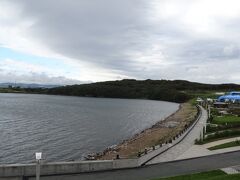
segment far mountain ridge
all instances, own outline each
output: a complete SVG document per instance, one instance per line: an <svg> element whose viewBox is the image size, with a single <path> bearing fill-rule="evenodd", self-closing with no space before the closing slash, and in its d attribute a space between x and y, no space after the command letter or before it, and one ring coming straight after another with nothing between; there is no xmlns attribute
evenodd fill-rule
<svg viewBox="0 0 240 180"><path fill-rule="evenodd" d="M62 85L54 85L50 84L52 85L48 84L50 85L46 84L42 84L30 83L0 83L0 88L16 87L25 88L53 88L61 86Z"/></svg>

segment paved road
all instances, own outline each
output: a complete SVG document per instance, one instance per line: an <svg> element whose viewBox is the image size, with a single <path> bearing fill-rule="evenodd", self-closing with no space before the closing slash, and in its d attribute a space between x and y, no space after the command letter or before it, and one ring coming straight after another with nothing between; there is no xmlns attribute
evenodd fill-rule
<svg viewBox="0 0 240 180"><path fill-rule="evenodd" d="M167 151L161 154L150 161L146 164L153 164L163 162L172 161L177 159L189 149L195 144L195 139L199 139L200 137L200 135L203 129L203 127L206 123L208 116L207 112L204 108L200 107L202 112L202 115L198 122L188 135L185 137L183 141L170 149ZM188 155L191 157L191 154Z"/></svg>
<svg viewBox="0 0 240 180"><path fill-rule="evenodd" d="M45 177L41 177L41 180L114 180L145 180L160 177L172 176L197 172L206 171L233 166L240 165L240 151L236 151L238 152L234 152L223 154L215 155L193 159L172 162L168 162L152 165L147 166L140 168L130 169L110 171L90 173L79 174L73 175L51 176ZM36 178L34 178L28 178L32 180Z"/></svg>

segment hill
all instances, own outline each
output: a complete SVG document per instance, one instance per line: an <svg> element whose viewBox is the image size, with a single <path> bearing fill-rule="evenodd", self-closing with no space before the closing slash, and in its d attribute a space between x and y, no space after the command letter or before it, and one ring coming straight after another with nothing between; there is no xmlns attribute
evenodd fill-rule
<svg viewBox="0 0 240 180"><path fill-rule="evenodd" d="M48 89L46 93L48 94L63 95L77 96L90 97L97 97L118 98L122 98L147 99L168 101L181 103L187 101L192 97L190 92L195 91L193 92L199 91L197 92L204 91L225 91L236 90L240 89L240 85L234 84L205 84L199 83L180 80L141 80L126 79L118 81L112 81L100 82L88 84L65 86Z"/></svg>

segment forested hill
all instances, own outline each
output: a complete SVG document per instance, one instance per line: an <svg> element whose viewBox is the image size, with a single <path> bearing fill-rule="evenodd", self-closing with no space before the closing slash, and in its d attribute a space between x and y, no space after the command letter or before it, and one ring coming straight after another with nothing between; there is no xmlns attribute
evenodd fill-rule
<svg viewBox="0 0 240 180"><path fill-rule="evenodd" d="M66 86L49 89L46 94L65 95L77 96L92 97L97 97L120 98L131 98L148 99L168 101L175 102L180 102L178 103L184 102L190 99L191 97L188 92L191 91L198 91L213 90L224 91L235 90L240 89L240 85L232 84L222 84L218 85L204 84L186 81L178 80L171 81L169 80L142 80L144 81L137 80L133 80L125 79L127 80L101 82L89 84L78 85Z"/></svg>

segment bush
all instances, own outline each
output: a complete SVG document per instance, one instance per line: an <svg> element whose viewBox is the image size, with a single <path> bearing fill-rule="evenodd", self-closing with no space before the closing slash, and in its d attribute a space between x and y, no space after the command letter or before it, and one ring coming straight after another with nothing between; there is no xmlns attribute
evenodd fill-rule
<svg viewBox="0 0 240 180"><path fill-rule="evenodd" d="M213 115L210 115L210 116L207 121L210 122L214 121L213 120Z"/></svg>
<svg viewBox="0 0 240 180"><path fill-rule="evenodd" d="M211 115L213 115L217 116L221 115L217 109L212 109L211 111Z"/></svg>
<svg viewBox="0 0 240 180"><path fill-rule="evenodd" d="M240 135L240 130L225 130L227 131L217 132L214 134L209 135L203 140L206 141L210 141L215 139L219 139L227 137L232 137Z"/></svg>
<svg viewBox="0 0 240 180"><path fill-rule="evenodd" d="M229 124L236 125L240 125L240 118L236 116L232 115L225 115L223 116L213 116L213 123L216 124L228 125Z"/></svg>
<svg viewBox="0 0 240 180"><path fill-rule="evenodd" d="M213 132L225 130L235 128L240 128L240 124L228 124L226 125L221 125L215 126L207 125L206 129L207 131L207 133L212 133Z"/></svg>

